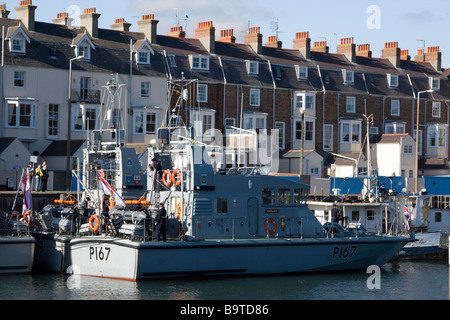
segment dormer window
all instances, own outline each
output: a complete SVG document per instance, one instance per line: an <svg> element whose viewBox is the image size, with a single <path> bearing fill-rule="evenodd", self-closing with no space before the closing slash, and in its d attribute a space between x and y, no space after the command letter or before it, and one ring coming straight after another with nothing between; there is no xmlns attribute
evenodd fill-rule
<svg viewBox="0 0 450 320"><path fill-rule="evenodd" d="M439 78L429 77L429 81L430 89L435 90L439 90L440 88L440 80Z"/></svg>
<svg viewBox="0 0 450 320"><path fill-rule="evenodd" d="M251 75L255 75L259 74L259 62L255 61L246 60L246 65L248 74Z"/></svg>
<svg viewBox="0 0 450 320"><path fill-rule="evenodd" d="M83 34L78 34L73 40L72 45L75 49L75 56L78 57L83 57L83 59L88 60L91 58L91 50L95 49L95 47L91 40L86 32Z"/></svg>
<svg viewBox="0 0 450 320"><path fill-rule="evenodd" d="M144 38L146 39L136 41L134 45L136 56L136 60L137 64L142 65L150 65L151 61L151 53L153 56L154 52L147 38Z"/></svg>
<svg viewBox="0 0 450 320"><path fill-rule="evenodd" d="M20 25L19 27L12 27L8 28L7 37L6 35L6 40L9 40L9 46L10 52L15 53L26 53L26 42L30 43L30 39Z"/></svg>
<svg viewBox="0 0 450 320"><path fill-rule="evenodd" d="M398 82L399 80L398 75L387 74L388 83L389 87L398 87Z"/></svg>
<svg viewBox="0 0 450 320"><path fill-rule="evenodd" d="M308 67L304 66L296 66L297 79L300 80L306 80L308 77Z"/></svg>
<svg viewBox="0 0 450 320"><path fill-rule="evenodd" d="M354 71L350 70L343 69L342 71L343 75L344 83L348 84L349 83L354 83Z"/></svg>
<svg viewBox="0 0 450 320"><path fill-rule="evenodd" d="M205 70L209 70L209 57L197 56L191 56L191 63L192 69Z"/></svg>

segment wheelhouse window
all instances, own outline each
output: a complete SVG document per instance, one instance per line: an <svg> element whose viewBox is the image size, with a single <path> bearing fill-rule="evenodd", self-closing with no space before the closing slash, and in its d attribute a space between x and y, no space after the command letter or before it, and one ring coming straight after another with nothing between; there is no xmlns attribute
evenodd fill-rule
<svg viewBox="0 0 450 320"><path fill-rule="evenodd" d="M276 203L276 189L274 188L263 188L262 191L262 204L265 205L272 205Z"/></svg>
<svg viewBox="0 0 450 320"><path fill-rule="evenodd" d="M285 188L279 188L278 191L278 204L281 205L290 205L292 202L291 189Z"/></svg>

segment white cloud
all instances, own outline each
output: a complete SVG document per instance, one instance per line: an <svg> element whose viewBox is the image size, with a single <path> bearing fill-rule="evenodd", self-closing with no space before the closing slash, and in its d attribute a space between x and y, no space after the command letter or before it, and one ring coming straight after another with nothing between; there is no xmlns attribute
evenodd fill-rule
<svg viewBox="0 0 450 320"><path fill-rule="evenodd" d="M236 37L243 36L249 25L269 28L271 21L275 20L274 13L270 10L263 6L257 1L233 0L224 1L220 0L172 0L158 1L156 6L155 1L141 0L134 0L130 3L133 10L142 14L155 14L155 18L159 20L158 29L158 33L162 34L177 25L176 13L178 13L180 20L180 24L186 32L188 37L194 37L194 32L199 22L208 21L213 21L217 37L219 30L228 29L234 29L234 33ZM188 21L183 20L188 16Z"/></svg>

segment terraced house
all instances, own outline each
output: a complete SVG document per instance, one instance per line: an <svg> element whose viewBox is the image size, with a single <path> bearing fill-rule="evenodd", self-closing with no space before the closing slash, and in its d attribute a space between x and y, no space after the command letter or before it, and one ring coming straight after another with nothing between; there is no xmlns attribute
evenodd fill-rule
<svg viewBox="0 0 450 320"><path fill-rule="evenodd" d="M294 34L292 49L285 49L277 37L269 36L265 43L258 27L249 27L244 43L237 43L232 29L216 31L212 21L199 22L193 38L188 38L181 27L176 26L166 35L158 34L158 22L153 15L144 15L138 23L139 32L130 32L130 24L119 18L109 29L98 28L99 13L94 9L86 9L80 18L81 26L72 26L66 13L61 14L51 23L38 22L33 18L36 7L29 1L23 1L16 10L18 19L9 19L6 7L2 6L3 50L0 137L17 137L31 154L40 155L57 173L66 169L59 159L66 156L67 151L55 146L70 140L72 159L78 157L88 130L98 125L103 116L102 86L113 77L117 83L127 85L120 102L126 110L126 119L111 118L124 122L127 129L127 144L146 144L155 137L157 128L166 123L172 111L173 104L183 98L181 91L171 91L170 83L196 79L180 111L176 115L177 121L195 125L196 137L212 142L211 128L223 133L225 141L237 133L260 133L277 129L279 133L275 145L280 152L279 172L299 173L301 148L303 152L302 172L312 177L367 175L369 168L378 169L379 173L412 178L419 175L448 173L448 127L450 87L447 70L442 69L439 47L424 48L412 59L407 50L401 50L398 42L386 42L381 57L373 57L368 44L356 45L352 37L341 39L336 53L330 53L326 41L312 42L307 31ZM218 166L253 165L252 148L243 153L231 147L222 149ZM400 153L387 165L382 150L387 142L395 144ZM1 179L14 170L3 165ZM69 81L71 86L71 112L68 112ZM416 149L419 159L418 167L406 159L415 159ZM366 149L368 140L371 147L370 157Z"/></svg>

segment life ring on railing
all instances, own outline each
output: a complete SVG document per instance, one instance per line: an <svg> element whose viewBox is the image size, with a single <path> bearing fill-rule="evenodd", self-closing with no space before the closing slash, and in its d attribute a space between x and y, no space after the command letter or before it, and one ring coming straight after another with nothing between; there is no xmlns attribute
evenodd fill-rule
<svg viewBox="0 0 450 320"><path fill-rule="evenodd" d="M274 220L270 218L266 220L265 224L265 228L266 232L270 235L272 235L276 232L277 226ZM269 223L271 223L273 227L271 228L273 229L269 229Z"/></svg>
<svg viewBox="0 0 450 320"><path fill-rule="evenodd" d="M174 185L180 186L179 185L181 184L182 180L182 175L180 171L180 170L177 169L173 171L172 175L173 179L172 178Z"/></svg>
<svg viewBox="0 0 450 320"><path fill-rule="evenodd" d="M170 170L168 169L163 172L162 181L164 185L169 186L173 183L174 183L174 178ZM168 176L168 178L166 181L166 176Z"/></svg>
<svg viewBox="0 0 450 320"><path fill-rule="evenodd" d="M25 212L23 216L23 221L27 224L25 225L30 226L32 221L32 215L30 210L29 210Z"/></svg>
<svg viewBox="0 0 450 320"><path fill-rule="evenodd" d="M89 219L89 227L91 231L96 232L99 228L100 223L99 219L97 215L92 215ZM96 224L94 227L92 223L94 219Z"/></svg>

